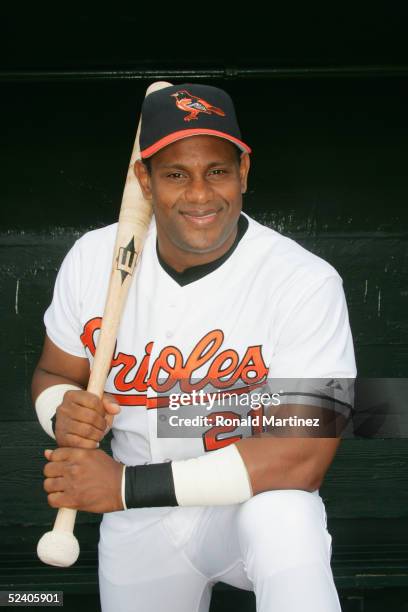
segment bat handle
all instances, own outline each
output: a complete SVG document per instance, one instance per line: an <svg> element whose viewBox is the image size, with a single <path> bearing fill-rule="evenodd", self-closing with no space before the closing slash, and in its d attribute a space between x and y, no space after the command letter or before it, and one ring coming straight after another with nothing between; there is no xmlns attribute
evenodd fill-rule
<svg viewBox="0 0 408 612"><path fill-rule="evenodd" d="M48 565L59 567L68 567L74 564L79 556L80 550L79 542L73 533L76 519L77 511L69 508L59 508L56 517L52 531L46 532L40 539L37 545L37 555L42 562ZM102 397L108 368L111 358L108 351L108 360L103 351L96 352L102 357L102 373L100 366L92 370L87 389L90 392Z"/></svg>
<svg viewBox="0 0 408 612"><path fill-rule="evenodd" d="M74 534L74 529L77 511L69 508L59 508L56 517L52 531L46 532L40 539L37 545L37 555L44 564L60 567L68 567L74 564L79 556L80 548L78 541ZM107 372L111 358L108 352L108 360L102 349L96 353L102 358L102 373L101 367L93 368L88 385L87 390L101 397L103 396L104 386Z"/></svg>
<svg viewBox="0 0 408 612"><path fill-rule="evenodd" d="M76 517L77 511L72 509L64 508L60 508L57 514L54 524L53 530L58 531L62 531L73 532L75 524Z"/></svg>

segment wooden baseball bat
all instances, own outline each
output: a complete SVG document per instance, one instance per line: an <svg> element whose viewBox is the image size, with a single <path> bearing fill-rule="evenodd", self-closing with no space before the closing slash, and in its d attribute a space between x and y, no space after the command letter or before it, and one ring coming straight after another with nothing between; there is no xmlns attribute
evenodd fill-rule
<svg viewBox="0 0 408 612"><path fill-rule="evenodd" d="M152 215L151 203L144 199L140 186L133 169L135 161L140 157L139 139L141 124L140 118L123 194L119 218L109 287L99 337L87 390L102 398L111 363L121 316L135 268ZM76 562L80 551L79 544L73 533L77 511L60 507L52 530L43 535L37 544L37 555L44 563L59 567L67 567ZM146 92L146 96L172 84L158 81L149 86Z"/></svg>

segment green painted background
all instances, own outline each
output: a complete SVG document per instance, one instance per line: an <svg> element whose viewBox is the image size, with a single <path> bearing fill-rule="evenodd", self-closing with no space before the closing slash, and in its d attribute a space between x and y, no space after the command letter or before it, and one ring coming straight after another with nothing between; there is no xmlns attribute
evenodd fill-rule
<svg viewBox="0 0 408 612"><path fill-rule="evenodd" d="M343 277L348 302L360 376L408 377L408 260L407 153L408 129L403 78L311 78L307 79L242 79L206 82L226 87L236 102L242 133L253 149L251 174L244 206L247 213L291 237L332 263ZM41 316L49 303L56 272L67 249L84 230L115 222L141 102L147 82L130 81L54 83L16 83L3 85L3 100L8 118L1 164L4 178L1 183L3 220L0 238L1 334L2 353L1 384L7 403L1 412L1 441L4 505L0 520L2 525L25 521L26 485L30 483L31 522L46 521L50 514L42 495L40 479L41 450L47 442L35 420L29 396L30 377L39 354L44 332ZM382 455L396 454L406 468L407 453L404 441L349 441L335 462L327 482L327 492L333 515L374 516L379 515L408 516L408 489L396 476L381 475ZM376 498L361 494L361 485L390 500L387 508L375 503ZM378 444L378 469L366 455L369 446ZM399 484L403 490L394 499L392 492Z"/></svg>

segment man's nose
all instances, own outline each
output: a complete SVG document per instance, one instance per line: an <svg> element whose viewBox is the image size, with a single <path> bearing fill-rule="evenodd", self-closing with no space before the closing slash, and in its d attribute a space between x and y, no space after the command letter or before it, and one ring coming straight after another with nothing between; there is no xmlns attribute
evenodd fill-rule
<svg viewBox="0 0 408 612"><path fill-rule="evenodd" d="M188 202L192 203L203 204L209 201L213 198L213 191L212 187L207 180L203 177L196 177L191 179L187 188L185 192L185 197Z"/></svg>

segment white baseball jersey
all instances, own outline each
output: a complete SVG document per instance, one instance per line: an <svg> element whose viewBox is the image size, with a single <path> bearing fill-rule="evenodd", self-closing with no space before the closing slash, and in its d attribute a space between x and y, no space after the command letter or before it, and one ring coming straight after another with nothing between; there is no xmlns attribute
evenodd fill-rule
<svg viewBox="0 0 408 612"><path fill-rule="evenodd" d="M170 397L180 393L191 394L193 388L207 393L210 388L224 395L230 390L242 393L259 389L267 380L297 378L354 378L356 374L353 344L341 278L333 267L292 240L242 214L248 221L248 228L229 257L219 267L194 281L182 286L161 266L156 249L157 234L154 219L150 226L143 251L131 285L121 321L111 368L105 390L116 395L123 409L114 421L112 447L114 458L128 465L193 457L238 440L245 433L240 426L222 427L202 422L189 437L168 426ZM44 316L48 337L63 351L92 361L108 289L117 224L86 233L76 242L63 261L56 280L53 299ZM204 414L209 407L188 404L177 409L177 418ZM251 406L227 407L219 401L214 405L215 412L226 411L232 415L249 413ZM160 437L160 425L174 430L173 437Z"/></svg>

